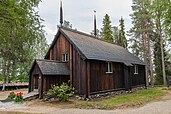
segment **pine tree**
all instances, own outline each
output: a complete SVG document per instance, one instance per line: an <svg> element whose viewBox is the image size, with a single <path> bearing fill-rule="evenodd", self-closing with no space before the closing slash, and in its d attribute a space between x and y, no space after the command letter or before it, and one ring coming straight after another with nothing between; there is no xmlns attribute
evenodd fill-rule
<svg viewBox="0 0 171 114"><path fill-rule="evenodd" d="M119 21L120 23L119 28L120 26L119 35L119 39L118 44L125 48L127 48L127 44L128 46L127 41L125 34L125 29L124 20L121 16L121 19Z"/></svg>
<svg viewBox="0 0 171 114"><path fill-rule="evenodd" d="M116 43L117 44L119 40L119 30L117 26L114 26L113 29L113 35L114 43Z"/></svg>
<svg viewBox="0 0 171 114"><path fill-rule="evenodd" d="M107 13L104 17L103 22L103 26L101 34L102 38L104 38L106 41L113 42L113 38L112 34L111 25L110 17Z"/></svg>
<svg viewBox="0 0 171 114"><path fill-rule="evenodd" d="M146 81L148 85L148 77L150 72L151 85L153 85L153 73L151 51L151 40L149 36L153 33L153 24L151 20L150 8L151 0L136 0L134 1L133 2L133 7L132 5L133 14L131 16L133 21L132 22L133 26L130 31L132 33L132 37L134 37L135 42L133 43L138 43L136 42L141 41L140 45L134 44L134 46L139 46L138 47L137 49L142 49L138 51L140 53L144 52L143 53L144 62L146 63ZM133 47L135 48L137 47Z"/></svg>

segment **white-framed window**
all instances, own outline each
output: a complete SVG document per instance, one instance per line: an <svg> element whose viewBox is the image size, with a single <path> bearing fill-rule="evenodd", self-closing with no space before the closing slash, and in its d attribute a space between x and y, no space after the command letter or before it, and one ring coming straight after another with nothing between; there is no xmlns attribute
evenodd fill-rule
<svg viewBox="0 0 171 114"><path fill-rule="evenodd" d="M112 62L107 62L107 69L106 73L113 73L113 66Z"/></svg>
<svg viewBox="0 0 171 114"><path fill-rule="evenodd" d="M134 74L138 74L138 65L134 65Z"/></svg>
<svg viewBox="0 0 171 114"><path fill-rule="evenodd" d="M69 54L67 53L63 54L62 55L62 61L65 62L69 61Z"/></svg>

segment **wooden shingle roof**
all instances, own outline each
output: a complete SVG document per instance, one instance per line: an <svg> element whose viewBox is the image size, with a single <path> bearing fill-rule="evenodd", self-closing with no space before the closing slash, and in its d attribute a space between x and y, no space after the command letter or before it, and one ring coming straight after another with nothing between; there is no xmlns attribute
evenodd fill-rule
<svg viewBox="0 0 171 114"><path fill-rule="evenodd" d="M83 33L72 29L64 28L59 28L58 32L55 39L54 40L51 46L53 46L53 43L55 43L59 35L62 34L66 37L71 44L75 47L82 57L83 59L94 60L98 60L114 62L119 62L123 63L128 66L132 66L130 65L135 64L145 65L146 64L137 57L132 54L127 50L122 47L112 43L107 42L96 37Z"/></svg>
<svg viewBox="0 0 171 114"><path fill-rule="evenodd" d="M69 67L68 69L65 64L67 63L65 63L57 62L53 60L48 60L42 59L44 60L35 60L34 64L37 64L40 69L41 73L44 75L70 75Z"/></svg>

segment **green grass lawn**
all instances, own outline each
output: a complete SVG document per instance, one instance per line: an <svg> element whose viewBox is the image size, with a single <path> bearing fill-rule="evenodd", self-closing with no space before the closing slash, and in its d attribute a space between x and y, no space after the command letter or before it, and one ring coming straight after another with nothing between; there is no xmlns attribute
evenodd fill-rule
<svg viewBox="0 0 171 114"><path fill-rule="evenodd" d="M163 88L149 88L147 89L141 90L134 93L129 94L121 95L111 98L103 100L97 101L80 101L82 100L74 101L77 103L75 103L77 108L82 108L99 109L104 109L108 110L120 107L138 106L145 104L145 103L153 101L158 100L162 97L161 96L165 95L167 92L168 91L161 89Z"/></svg>

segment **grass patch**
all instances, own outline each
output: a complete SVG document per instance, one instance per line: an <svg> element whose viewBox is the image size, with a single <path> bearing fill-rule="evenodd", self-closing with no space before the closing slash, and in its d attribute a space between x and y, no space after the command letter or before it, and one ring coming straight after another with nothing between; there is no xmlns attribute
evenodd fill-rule
<svg viewBox="0 0 171 114"><path fill-rule="evenodd" d="M99 101L76 101L76 106L77 108L100 109L110 110L115 108L122 107L122 108L132 106L139 106L145 103L157 100L162 96L166 94L167 93L166 91L161 89L162 88L150 88L146 89L143 89L145 90L138 91L134 93L122 95L107 99Z"/></svg>
<svg viewBox="0 0 171 114"><path fill-rule="evenodd" d="M171 87L168 87L168 90L171 90Z"/></svg>

